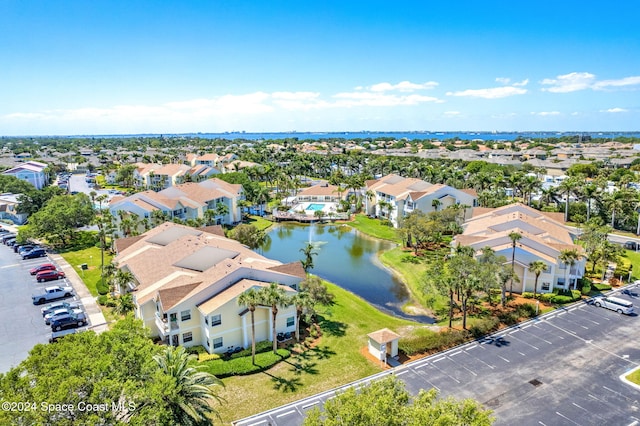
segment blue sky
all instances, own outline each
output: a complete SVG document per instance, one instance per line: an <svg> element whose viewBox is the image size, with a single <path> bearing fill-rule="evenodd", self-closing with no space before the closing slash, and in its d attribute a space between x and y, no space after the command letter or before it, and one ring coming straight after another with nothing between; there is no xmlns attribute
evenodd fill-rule
<svg viewBox="0 0 640 426"><path fill-rule="evenodd" d="M640 2L626 2L542 1L443 2L439 1L259 1L29 0L1 0L0 13L0 135L37 135L268 131L448 130L487 131L639 131L640 113Z"/></svg>

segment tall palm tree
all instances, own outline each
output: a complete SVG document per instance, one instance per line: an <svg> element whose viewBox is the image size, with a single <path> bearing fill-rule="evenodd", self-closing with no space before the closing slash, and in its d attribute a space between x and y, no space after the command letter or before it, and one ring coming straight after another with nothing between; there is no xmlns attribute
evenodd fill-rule
<svg viewBox="0 0 640 426"><path fill-rule="evenodd" d="M573 177L569 177L561 182L558 188L560 192L565 195L565 221L568 221L569 217L569 198L571 194L575 192L577 188L579 188L580 184L577 179Z"/></svg>
<svg viewBox="0 0 640 426"><path fill-rule="evenodd" d="M309 313L312 312L315 305L315 302L307 292L300 292L291 297L291 303L295 305L296 309L296 322L295 335L296 341L300 342L300 322L302 315L305 310Z"/></svg>
<svg viewBox="0 0 640 426"><path fill-rule="evenodd" d="M523 236L519 233L514 231L508 234L508 235L512 242L512 256L511 263L512 275L510 285L509 297L513 296L512 295L513 289L513 284L515 273L515 250L517 241L519 241L522 237Z"/></svg>
<svg viewBox="0 0 640 426"><path fill-rule="evenodd" d="M209 415L214 414L219 417L219 413L213 408L213 402L224 402L214 389L214 386L224 386L224 383L211 374L199 370L193 366L194 355L190 355L186 352L184 347L168 347L153 357L160 370L173 381L174 387L172 392L167 392L168 402L168 408L171 414L171 423L182 425L200 425L210 422Z"/></svg>
<svg viewBox="0 0 640 426"><path fill-rule="evenodd" d="M568 280L568 274L571 267L575 265L578 260L580 259L580 255L576 249L562 249L558 258L561 262L565 264L565 284L570 288Z"/></svg>
<svg viewBox="0 0 640 426"><path fill-rule="evenodd" d="M273 282L269 285L270 286L261 288L258 292L258 297L262 305L270 306L272 315L272 325L273 347L273 352L277 354L276 324L276 320L279 306L287 306L291 304L285 292L277 283Z"/></svg>
<svg viewBox="0 0 640 426"><path fill-rule="evenodd" d="M540 274L545 271L547 267L546 263L540 260L532 261L529 265L529 271L535 274L534 293L534 299L536 298L537 294L537 287Z"/></svg>
<svg viewBox="0 0 640 426"><path fill-rule="evenodd" d="M306 258L301 261L304 270L306 272L314 267L313 256L317 254L314 250L314 246L310 241L300 250Z"/></svg>
<svg viewBox="0 0 640 426"><path fill-rule="evenodd" d="M238 304L242 306L246 306L250 313L251 320L252 342L252 364L255 365L256 340L255 335L255 311L260 301L259 296L257 291L252 288L247 291L241 294L238 299Z"/></svg>

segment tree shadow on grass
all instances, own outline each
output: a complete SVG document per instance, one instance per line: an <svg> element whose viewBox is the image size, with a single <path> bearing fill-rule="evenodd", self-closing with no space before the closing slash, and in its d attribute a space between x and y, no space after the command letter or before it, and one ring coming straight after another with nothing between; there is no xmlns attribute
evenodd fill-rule
<svg viewBox="0 0 640 426"><path fill-rule="evenodd" d="M323 333L329 335L337 337L341 337L345 336L348 325L346 323L328 320L321 316L318 316L318 323Z"/></svg>
<svg viewBox="0 0 640 426"><path fill-rule="evenodd" d="M327 346L316 346L308 351L311 358L312 357L318 359L327 359L334 355L336 355L336 352L332 350Z"/></svg>
<svg viewBox="0 0 640 426"><path fill-rule="evenodd" d="M273 384L273 388L284 393L297 391L302 385L302 383L299 377L295 377L291 379L286 379L281 377L275 376L267 372L262 372L271 377L271 381Z"/></svg>
<svg viewBox="0 0 640 426"><path fill-rule="evenodd" d="M286 363L293 367L288 371L290 371L297 375L304 373L315 375L319 373L319 371L316 367L317 363L309 361L310 360L302 358L293 359L293 362L287 360Z"/></svg>

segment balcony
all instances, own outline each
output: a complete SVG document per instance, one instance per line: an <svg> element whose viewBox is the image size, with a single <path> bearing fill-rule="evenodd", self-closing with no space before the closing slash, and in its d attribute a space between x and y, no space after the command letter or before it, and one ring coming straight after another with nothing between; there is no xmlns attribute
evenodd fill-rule
<svg viewBox="0 0 640 426"><path fill-rule="evenodd" d="M179 329L178 325L177 320L170 321L165 318L161 318L160 315L156 314L155 321L157 327L163 337L167 336L171 332Z"/></svg>

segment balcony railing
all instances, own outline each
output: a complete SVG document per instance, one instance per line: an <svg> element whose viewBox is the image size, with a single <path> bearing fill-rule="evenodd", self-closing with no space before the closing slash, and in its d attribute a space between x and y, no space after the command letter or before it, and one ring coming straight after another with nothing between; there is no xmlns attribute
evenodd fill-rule
<svg viewBox="0 0 640 426"><path fill-rule="evenodd" d="M172 320L170 321L165 318L161 318L157 313L156 315L155 322L161 334L164 336L168 335L170 331L178 330L179 328L177 320Z"/></svg>

